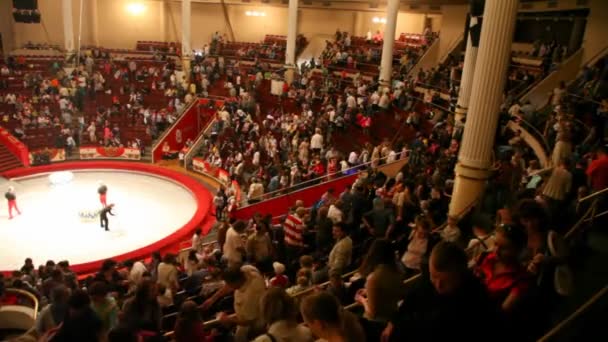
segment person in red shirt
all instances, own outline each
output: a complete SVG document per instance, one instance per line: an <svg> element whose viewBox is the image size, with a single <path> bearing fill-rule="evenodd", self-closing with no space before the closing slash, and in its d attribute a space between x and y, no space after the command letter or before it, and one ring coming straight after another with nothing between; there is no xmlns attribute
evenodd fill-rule
<svg viewBox="0 0 608 342"><path fill-rule="evenodd" d="M600 146L596 152L597 158L591 162L586 171L589 181L591 188L595 191L599 191L604 189L608 187L608 152L606 146Z"/></svg>
<svg viewBox="0 0 608 342"><path fill-rule="evenodd" d="M274 262L273 264L273 268L275 273L275 276L271 278L269 282L271 287L277 287L286 288L289 284L289 278L285 275L284 274L285 270L286 270L284 265L283 264L278 262Z"/></svg>
<svg viewBox="0 0 608 342"><path fill-rule="evenodd" d="M485 285L491 298L495 301L499 308L506 313L513 313L516 309L521 308L521 303L534 285L534 278L526 269L520 261L519 258L527 244L527 237L523 227L516 225L500 225L496 230L495 251L481 255L476 267L475 272Z"/></svg>
<svg viewBox="0 0 608 342"><path fill-rule="evenodd" d="M11 186L5 194L5 198L7 199L8 203L9 219L11 219L14 217L13 214L13 210L16 210L17 214L20 215L22 214L18 208L16 200L16 196L14 188Z"/></svg>

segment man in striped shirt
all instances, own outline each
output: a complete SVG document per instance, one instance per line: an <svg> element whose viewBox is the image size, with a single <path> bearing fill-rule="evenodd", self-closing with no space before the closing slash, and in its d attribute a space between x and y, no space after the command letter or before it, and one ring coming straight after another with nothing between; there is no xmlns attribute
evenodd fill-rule
<svg viewBox="0 0 608 342"><path fill-rule="evenodd" d="M303 218L306 213L306 209L302 207L298 207L294 214L289 214L285 220L283 225L284 233L284 239L285 245L287 249L301 249L305 247L303 237L304 223Z"/></svg>
<svg viewBox="0 0 608 342"><path fill-rule="evenodd" d="M306 246L304 243L303 235L305 228L304 221L304 217L306 214L306 209L303 207L297 207L294 213L287 216L283 225L284 235L284 243L285 249L286 265L288 268L288 275L297 268L297 263L299 259L299 256L303 254L303 251Z"/></svg>

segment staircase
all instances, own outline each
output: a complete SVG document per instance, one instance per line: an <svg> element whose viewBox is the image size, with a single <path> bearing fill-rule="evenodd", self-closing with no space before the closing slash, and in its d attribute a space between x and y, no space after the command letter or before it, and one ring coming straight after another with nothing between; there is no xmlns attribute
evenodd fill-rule
<svg viewBox="0 0 608 342"><path fill-rule="evenodd" d="M23 165L20 160L11 153L5 145L0 144L0 173L16 168L24 166Z"/></svg>

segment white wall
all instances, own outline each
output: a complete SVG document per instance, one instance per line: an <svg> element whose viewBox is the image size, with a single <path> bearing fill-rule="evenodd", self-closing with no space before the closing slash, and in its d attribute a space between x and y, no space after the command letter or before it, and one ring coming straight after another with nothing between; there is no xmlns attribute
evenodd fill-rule
<svg viewBox="0 0 608 342"><path fill-rule="evenodd" d="M439 38L440 39L439 44L438 58L440 59L449 52L449 48L453 47L459 37L463 35L466 21L466 17L469 11L469 5L444 5L440 8L442 9L441 26Z"/></svg>
<svg viewBox="0 0 608 342"><path fill-rule="evenodd" d="M608 46L608 35L607 31L608 27L607 23L608 15L608 0L591 0L590 7L590 14L588 18L583 41L583 47L584 51L582 61L585 65L588 62Z"/></svg>

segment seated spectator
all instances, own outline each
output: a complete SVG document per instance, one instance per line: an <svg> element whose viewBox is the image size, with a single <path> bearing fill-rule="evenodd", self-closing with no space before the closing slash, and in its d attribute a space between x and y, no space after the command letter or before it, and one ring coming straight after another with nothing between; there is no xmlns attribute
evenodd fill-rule
<svg viewBox="0 0 608 342"><path fill-rule="evenodd" d="M301 313L304 321L311 331L315 336L328 342L365 342L365 336L362 328L354 314L343 309L337 299L329 293L325 292L321 292L305 297L301 305Z"/></svg>
<svg viewBox="0 0 608 342"><path fill-rule="evenodd" d="M383 333L383 341L420 341L424 340L435 341L449 340L484 341L490 336L496 335L497 321L497 316L495 308L484 286L467 267L467 257L461 248L452 243L446 242L439 242L432 250L429 265L430 278L423 278L412 285L413 287L400 305L398 311L392 318ZM475 329L471 330L471 322L475 322ZM465 307L467 314L462 314Z"/></svg>
<svg viewBox="0 0 608 342"><path fill-rule="evenodd" d="M298 317L297 307L293 298L280 288L271 288L261 297L260 304L261 319L266 327L266 333L257 337L253 342L310 342L314 340L309 328L297 323L297 315Z"/></svg>

